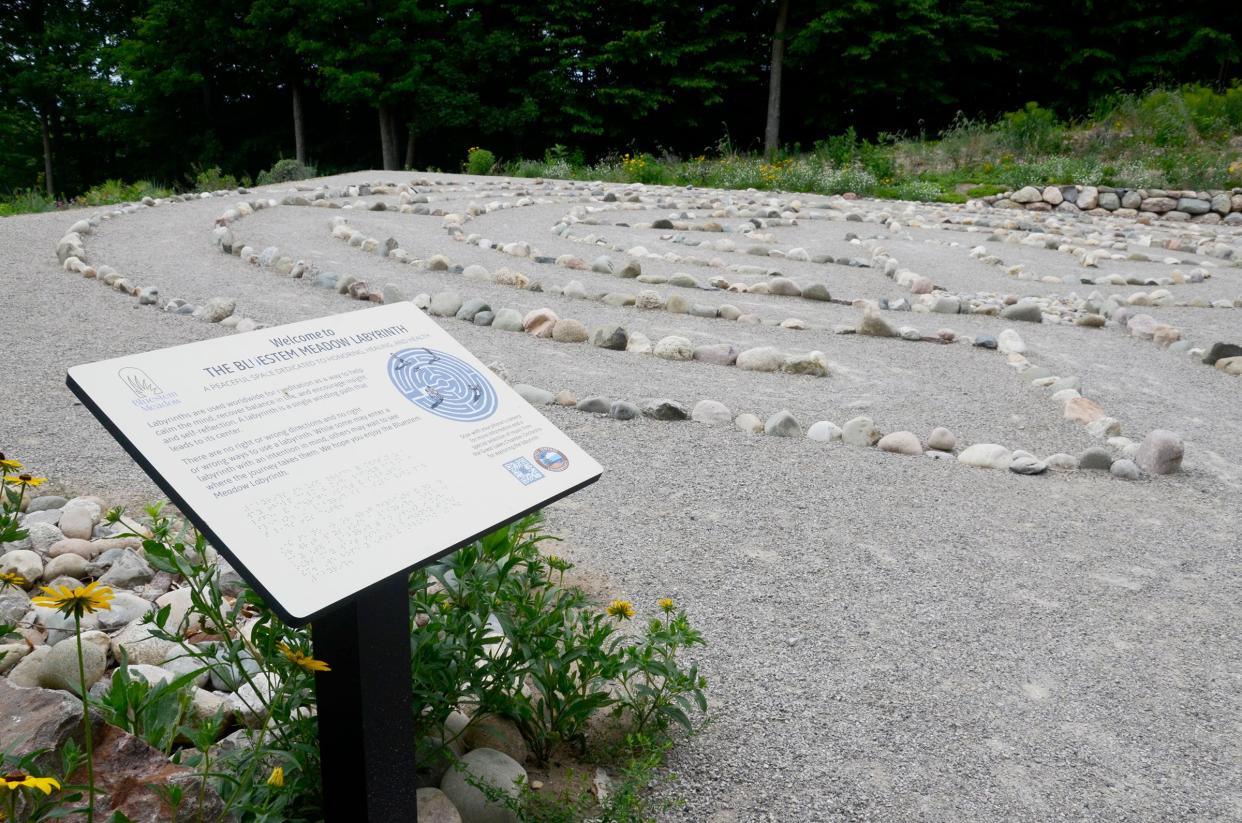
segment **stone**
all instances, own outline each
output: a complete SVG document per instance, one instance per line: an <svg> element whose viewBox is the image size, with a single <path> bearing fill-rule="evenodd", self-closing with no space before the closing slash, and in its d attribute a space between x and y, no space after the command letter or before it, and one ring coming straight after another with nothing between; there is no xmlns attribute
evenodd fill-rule
<svg viewBox="0 0 1242 823"><path fill-rule="evenodd" d="M1212 366L1222 359L1242 356L1242 345L1215 341L1201 360L1206 365Z"/></svg>
<svg viewBox="0 0 1242 823"><path fill-rule="evenodd" d="M456 319L472 322L479 313L485 311L490 311L490 306L483 300L479 298L472 298L464 301L454 315Z"/></svg>
<svg viewBox="0 0 1242 823"><path fill-rule="evenodd" d="M629 335L626 351L638 354L650 354L652 347L650 340L643 334L639 332L634 332Z"/></svg>
<svg viewBox="0 0 1242 823"><path fill-rule="evenodd" d="M566 390L561 390L555 394L554 401L557 405L571 408L576 407L578 400L576 396L572 391Z"/></svg>
<svg viewBox="0 0 1242 823"><path fill-rule="evenodd" d="M678 314L684 314L689 312L690 308L690 304L688 300L680 295L671 295L664 303L665 310L671 313Z"/></svg>
<svg viewBox="0 0 1242 823"><path fill-rule="evenodd" d="M1137 464L1131 460L1123 458L1114 461L1110 469L1110 474L1115 477L1126 480L1138 480L1141 476L1141 472Z"/></svg>
<svg viewBox="0 0 1242 823"><path fill-rule="evenodd" d="M461 816L449 797L436 787L424 787L416 789L416 817L419 823L463 823Z"/></svg>
<svg viewBox="0 0 1242 823"><path fill-rule="evenodd" d="M1099 203L1098 199L1099 193L1098 188L1091 186L1084 186L1080 188L1076 201L1078 208L1085 211L1096 208Z"/></svg>
<svg viewBox="0 0 1242 823"><path fill-rule="evenodd" d="M737 367L744 370L767 372L777 371L785 364L785 355L773 347L759 347L744 351L738 354L736 361Z"/></svg>
<svg viewBox="0 0 1242 823"><path fill-rule="evenodd" d="M195 314L207 322L217 323L232 315L236 307L235 301L218 297L208 299Z"/></svg>
<svg viewBox="0 0 1242 823"><path fill-rule="evenodd" d="M581 412L588 413L607 414L611 407L611 400L601 396L592 396L580 399L575 405L575 409Z"/></svg>
<svg viewBox="0 0 1242 823"><path fill-rule="evenodd" d="M565 343L580 343L585 342L590 338L585 326L579 321L571 319L559 319L554 323L551 336L554 341Z"/></svg>
<svg viewBox="0 0 1242 823"><path fill-rule="evenodd" d="M671 335L663 338L655 343L652 353L657 357L668 360L679 361L687 361L693 359L693 346L687 338L675 335Z"/></svg>
<svg viewBox="0 0 1242 823"><path fill-rule="evenodd" d="M51 548L65 538L59 528L48 523L35 522L25 526L31 549L40 554L50 554Z"/></svg>
<svg viewBox="0 0 1242 823"><path fill-rule="evenodd" d="M814 351L806 353L790 354L785 357L780 370L790 374L800 374L821 377L827 377L829 373L827 361L822 352Z"/></svg>
<svg viewBox="0 0 1242 823"><path fill-rule="evenodd" d="M1215 368L1231 376L1242 376L1242 356L1222 358L1216 361Z"/></svg>
<svg viewBox="0 0 1242 823"><path fill-rule="evenodd" d="M521 314L517 310L508 308L503 308L496 311L491 326L496 329L517 332L523 331L523 319Z"/></svg>
<svg viewBox="0 0 1242 823"><path fill-rule="evenodd" d="M828 443L842 438L842 430L832 422L828 421L817 421L808 428L807 433L808 438L817 442Z"/></svg>
<svg viewBox="0 0 1242 823"><path fill-rule="evenodd" d="M764 431L764 423L755 415L751 413L741 413L734 421L736 427L740 430L747 433L754 434L759 433Z"/></svg>
<svg viewBox="0 0 1242 823"><path fill-rule="evenodd" d="M464 823L517 823L518 817L501 802L490 800L474 783L487 785L516 801L520 794L519 786L527 781L526 770L512 758L501 752L485 747L467 752L454 767L445 774L439 788L459 812Z"/></svg>
<svg viewBox="0 0 1242 823"><path fill-rule="evenodd" d="M637 419L642 413L638 406L623 400L617 400L612 403L608 411L609 417L616 420L625 421Z"/></svg>
<svg viewBox="0 0 1242 823"><path fill-rule="evenodd" d="M1027 346L1017 332L1011 329L1004 329L998 336L998 349L1003 353L1013 353L1020 354L1027 352Z"/></svg>
<svg viewBox="0 0 1242 823"><path fill-rule="evenodd" d="M842 428L841 438L845 444L855 446L870 447L876 444L881 438L882 434L876 426L871 418L864 416L858 416L846 422Z"/></svg>
<svg viewBox="0 0 1242 823"><path fill-rule="evenodd" d="M1086 425L1087 432L1097 438L1101 438L1114 437L1120 435L1122 430L1120 422L1114 418L1105 416L1091 422Z"/></svg>
<svg viewBox="0 0 1242 823"><path fill-rule="evenodd" d="M801 290L801 296L805 299L820 301L831 301L831 295L827 286L821 283L814 283Z"/></svg>
<svg viewBox="0 0 1242 823"><path fill-rule="evenodd" d="M1075 320L1077 326L1097 328L1102 327L1106 324L1106 318L1099 314L1090 313L1079 317Z"/></svg>
<svg viewBox="0 0 1242 823"><path fill-rule="evenodd" d="M445 271L450 268L451 263L447 257L440 254L436 254L429 258L426 263L426 269L434 271Z"/></svg>
<svg viewBox="0 0 1242 823"><path fill-rule="evenodd" d="M708 344L696 347L693 351L693 359L699 361L725 366L731 366L735 364L739 355L737 347L728 343L720 343L716 344Z"/></svg>
<svg viewBox="0 0 1242 823"><path fill-rule="evenodd" d="M973 346L981 348L994 350L998 348L998 342L996 338L989 335L979 335L974 338Z"/></svg>
<svg viewBox="0 0 1242 823"><path fill-rule="evenodd" d="M1064 412L1064 418L1085 425L1105 417L1104 409L1093 400L1083 397L1075 397L1066 402Z"/></svg>
<svg viewBox="0 0 1242 823"><path fill-rule="evenodd" d="M438 292L432 296L429 313L436 316L449 317L454 317L462 307L464 300L455 292L447 292Z"/></svg>
<svg viewBox="0 0 1242 823"><path fill-rule="evenodd" d="M116 631L137 620L154 609L153 603L129 591L119 590L114 592L114 596L109 609L98 612L99 628L105 631ZM170 628L178 625L172 623ZM69 554L66 558L74 556Z"/></svg>
<svg viewBox="0 0 1242 823"><path fill-rule="evenodd" d="M698 402L691 411L691 420L711 426L726 425L732 420L732 412L728 407L717 401L704 399Z"/></svg>
<svg viewBox="0 0 1242 823"><path fill-rule="evenodd" d="M81 695L79 672L78 645L76 640L70 639L53 646L43 662L38 677L40 687L68 691ZM81 648L86 688L88 689L103 677L107 666L108 637L99 631L88 631L81 634Z"/></svg>
<svg viewBox="0 0 1242 823"><path fill-rule="evenodd" d="M633 279L638 277L642 274L640 262L632 260L626 263L617 275L622 278L629 279Z"/></svg>
<svg viewBox="0 0 1242 823"><path fill-rule="evenodd" d="M111 652L114 659L119 660L124 652L130 664L160 665L178 648L177 644L152 635L148 626L140 622L132 622L111 638Z"/></svg>
<svg viewBox="0 0 1242 823"><path fill-rule="evenodd" d="M956 446L956 439L954 434L948 429L941 427L935 427L927 439L927 448L947 452L952 452Z"/></svg>
<svg viewBox="0 0 1242 823"><path fill-rule="evenodd" d="M524 763L529 756L530 751L517 726L509 719L494 714L482 714L474 717L465 729L462 740L467 750L485 748L496 750L508 756L518 763Z"/></svg>
<svg viewBox="0 0 1242 823"><path fill-rule="evenodd" d="M1112 455L1105 447L1090 447L1080 454L1078 458L1078 468L1085 470L1097 470L1108 471L1112 465L1113 459Z"/></svg>
<svg viewBox="0 0 1242 823"><path fill-rule="evenodd" d="M626 350L629 338L625 329L618 325L605 325L595 330L592 341L594 346L604 349L620 351Z"/></svg>
<svg viewBox="0 0 1242 823"><path fill-rule="evenodd" d="M892 453L915 456L923 454L923 448L917 436L908 431L897 431L884 436L876 444L877 448L883 451Z"/></svg>
<svg viewBox="0 0 1242 823"><path fill-rule="evenodd" d="M551 392L526 384L519 383L512 385L514 389L524 400L532 405L548 405L554 402L556 396Z"/></svg>
<svg viewBox="0 0 1242 823"><path fill-rule="evenodd" d="M135 588L150 582L155 573L153 569L145 559L134 551L122 550L121 554L113 561L108 571L98 579L101 584L117 589L126 589Z"/></svg>
<svg viewBox="0 0 1242 823"><path fill-rule="evenodd" d="M20 687L10 680L0 679L0 750L15 759L42 750L36 762L44 769L55 769L59 775L60 753L66 743L73 739L81 749L83 742L82 701L61 691L45 689L35 686ZM43 657L52 650L40 646L24 658L22 664L37 656ZM92 711L91 722L97 732L103 724L99 716Z"/></svg>
<svg viewBox="0 0 1242 823"><path fill-rule="evenodd" d="M781 410L771 415L764 424L764 431L767 435L782 437L790 437L801 436L802 430L800 425L792 413L787 410Z"/></svg>
<svg viewBox="0 0 1242 823"><path fill-rule="evenodd" d="M894 329L881 317L873 311L867 310L857 325L856 334L881 337L893 337L898 335Z"/></svg>
<svg viewBox="0 0 1242 823"><path fill-rule="evenodd" d="M1007 469L1011 463L1012 451L999 444L978 443L970 446L963 450L958 457L958 461L965 465L984 468Z"/></svg>
<svg viewBox="0 0 1242 823"><path fill-rule="evenodd" d="M1035 301L1024 300L1002 309L1000 314L1002 318L1026 322L1042 323L1042 312L1039 305Z"/></svg>
<svg viewBox="0 0 1242 823"><path fill-rule="evenodd" d="M1178 199L1177 204L1177 210L1190 215L1199 215L1206 214L1211 208L1211 203L1209 200L1190 197L1183 197Z"/></svg>
<svg viewBox="0 0 1242 823"><path fill-rule="evenodd" d="M44 495L31 499L28 503L26 511L29 513L63 508L68 501L64 497L56 495Z"/></svg>
<svg viewBox="0 0 1242 823"><path fill-rule="evenodd" d="M675 400L656 398L644 399L640 404L641 413L645 416L656 420L667 421L685 420L689 418L689 413L685 406Z"/></svg>
<svg viewBox="0 0 1242 823"><path fill-rule="evenodd" d="M550 308L540 308L528 312L523 319L523 330L534 336L544 338L551 337L554 326L559 318Z"/></svg>
<svg viewBox="0 0 1242 823"><path fill-rule="evenodd" d="M0 591L0 623L14 625L21 621L31 608L31 596L21 588L3 587Z"/></svg>
<svg viewBox="0 0 1242 823"><path fill-rule="evenodd" d="M8 674L7 683L23 689L39 689L39 678L44 661L51 651L52 646L42 645L32 649L18 660ZM0 740L3 740L3 728L0 728ZM79 703L78 716L80 722L81 712Z"/></svg>
<svg viewBox="0 0 1242 823"><path fill-rule="evenodd" d="M1009 465L1009 470L1015 474L1026 475L1036 475L1044 473L1048 468L1047 464L1029 455L1014 456Z"/></svg>
<svg viewBox="0 0 1242 823"><path fill-rule="evenodd" d="M29 584L34 584L42 578L44 570L43 560L37 552L27 549L15 549L0 556L0 573L15 573L24 579Z"/></svg>
<svg viewBox="0 0 1242 823"><path fill-rule="evenodd" d="M1143 472L1153 475L1162 475L1174 473L1180 468L1184 453L1184 446L1180 436L1171 431L1158 429L1149 433L1144 439L1135 456L1134 461Z"/></svg>

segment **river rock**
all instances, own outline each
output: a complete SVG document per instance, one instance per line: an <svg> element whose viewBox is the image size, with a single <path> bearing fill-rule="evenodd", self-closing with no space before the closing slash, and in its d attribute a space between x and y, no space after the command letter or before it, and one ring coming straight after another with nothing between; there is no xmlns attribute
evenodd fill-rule
<svg viewBox="0 0 1242 823"><path fill-rule="evenodd" d="M627 347L629 338L625 329L618 325L609 324L596 329L592 341L594 346L608 350L625 351Z"/></svg>
<svg viewBox="0 0 1242 823"><path fill-rule="evenodd" d="M948 429L941 427L936 427L930 434L927 440L927 448L947 452L952 452L956 446L956 439L954 434Z"/></svg>
<svg viewBox="0 0 1242 823"><path fill-rule="evenodd" d="M528 312L523 319L523 330L536 337L547 338L552 336L553 329L558 319L557 315L550 308L540 308Z"/></svg>
<svg viewBox="0 0 1242 823"><path fill-rule="evenodd" d="M886 435L879 440L876 445L880 450L892 453L914 456L922 455L923 449L917 436L908 431L898 431Z"/></svg>
<svg viewBox="0 0 1242 823"><path fill-rule="evenodd" d="M793 437L802 435L801 426L791 412L787 410L782 410L770 416L764 424L764 432L769 435L783 437Z"/></svg>
<svg viewBox="0 0 1242 823"><path fill-rule="evenodd" d="M460 814L464 823L517 823L517 815L500 802L490 800L474 783L487 785L516 801L520 793L520 786L527 781L526 770L509 756L493 749L483 747L467 752L454 767L444 775L440 788Z"/></svg>
<svg viewBox="0 0 1242 823"><path fill-rule="evenodd" d="M672 421L685 420L689 418L689 411L680 403L671 399L652 398L643 400L639 406L642 414L653 419L663 421Z"/></svg>
<svg viewBox="0 0 1242 823"><path fill-rule="evenodd" d="M875 425L872 419L866 416L858 416L846 422L842 428L842 439L845 444L855 446L870 447L876 444L882 437L882 433Z"/></svg>
<svg viewBox="0 0 1242 823"><path fill-rule="evenodd" d="M590 338L587 329L581 322L573 319L558 319L553 326L551 336L556 342L571 343L578 343L585 342Z"/></svg>
<svg viewBox="0 0 1242 823"><path fill-rule="evenodd" d="M704 399L698 402L691 411L691 419L696 422L714 426L719 425L727 425L732 419L732 413L728 407L717 401Z"/></svg>
<svg viewBox="0 0 1242 823"><path fill-rule="evenodd" d="M1003 446L996 444L979 443L971 445L961 452L958 459L963 465L985 468L1008 469L1011 462L1012 452Z"/></svg>
<svg viewBox="0 0 1242 823"><path fill-rule="evenodd" d="M1134 461L1141 470L1152 475L1163 475L1175 472L1180 468L1184 453L1184 447L1181 437L1172 431L1157 429L1149 433L1144 439L1135 456Z"/></svg>
<svg viewBox="0 0 1242 823"><path fill-rule="evenodd" d="M759 347L746 350L737 355L736 366L741 369L765 372L773 372L778 370L785 364L785 355L773 347Z"/></svg>

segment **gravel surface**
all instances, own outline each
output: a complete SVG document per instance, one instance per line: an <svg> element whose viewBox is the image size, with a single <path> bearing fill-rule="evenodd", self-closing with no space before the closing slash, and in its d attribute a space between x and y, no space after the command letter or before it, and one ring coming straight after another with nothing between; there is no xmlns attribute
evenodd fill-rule
<svg viewBox="0 0 1242 823"><path fill-rule="evenodd" d="M649 615L659 597L675 597L710 642L696 657L711 684L712 722L672 752L669 773L654 789L667 821L1242 820L1242 652L1238 624L1242 462L1242 381L1118 329L1022 323L989 316L883 312L889 324L975 336L1018 330L1031 362L1071 376L1137 441L1156 427L1180 432L1187 452L1181 473L1129 482L1090 470L1033 477L810 440L746 434L732 426L614 420L551 406L543 411L607 467L601 482L550 509L550 526L568 539L563 552ZM440 216L278 205L233 222L232 231L247 243L413 295L447 290L524 312L545 306L590 328L613 322L647 335L825 353L830 377L767 373L554 342L448 319L440 322L485 362L500 361L515 381L615 399L720 400L736 413L791 410L803 426L866 414L885 432L949 427L962 445L987 441L1046 455L1100 444L993 350L833 333L861 316L852 306L786 297L693 290L538 263L451 239ZM58 267L53 247L71 224L101 209L0 219L4 399L0 447L52 478L52 487L137 504L159 493L63 386L70 365L232 333L221 326L167 313ZM871 258L870 242L950 292L1023 296L1130 295L1155 288L1083 286L1078 277L1114 274L1160 277L1212 263L1210 280L1167 287L1178 300L1242 298L1242 271L1221 259L1143 246L1154 257L1177 256L1179 265L1110 260L1086 270L1071 253L987 238L1013 216L947 207L810 198L796 225L765 227L768 248ZM753 242L734 234L656 230L638 226L675 212L649 191L644 203L602 204L587 185L543 187L492 179L418 174L450 185L425 187L433 206L460 212L529 189L536 203L478 215L462 228L501 243L527 241L541 254L631 260L626 253L580 242L591 233L615 246L774 268L800 284L826 283L839 300L916 298L878 269L746 255ZM222 254L210 241L215 218L251 194L168 204L114 217L84 238L89 262L110 264L133 282L199 304L217 295L237 300L237 314L271 325L369 306ZM330 219L341 216L372 238L393 238L415 258L442 253L454 264L521 271L547 288L578 280L588 293L651 291L759 315L763 326L538 293L380 258L331 236ZM1136 308L1178 328L1196 345L1242 340L1242 309ZM1138 249L1142 237L1213 230L1242 252L1237 228L1148 226L1059 216L1054 225L1077 240L1099 230ZM643 273L758 283L769 278L712 266L642 258ZM610 209L561 238L550 228L584 202ZM732 253L672 242L673 236L738 241ZM410 176L364 172L326 180L331 185ZM1005 268L1017 264L1062 285L1008 277ZM968 255L978 244L1005 262L991 266ZM775 326L790 316L807 321L806 331Z"/></svg>

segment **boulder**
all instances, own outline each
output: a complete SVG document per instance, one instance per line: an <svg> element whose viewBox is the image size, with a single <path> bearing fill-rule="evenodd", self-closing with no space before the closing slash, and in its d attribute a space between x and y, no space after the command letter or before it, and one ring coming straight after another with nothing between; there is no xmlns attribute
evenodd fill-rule
<svg viewBox="0 0 1242 823"><path fill-rule="evenodd" d="M844 443L855 446L870 447L876 444L881 439L882 434L876 426L871 418L864 416L858 416L846 422L842 428L841 436Z"/></svg>
<svg viewBox="0 0 1242 823"><path fill-rule="evenodd" d="M517 815L500 802L491 800L473 784L482 783L515 800L519 797L519 786L527 780L526 770L509 756L490 748L479 748L468 752L462 757L457 765L446 773L441 783L441 790L467 823L518 823Z"/></svg>
<svg viewBox="0 0 1242 823"><path fill-rule="evenodd" d="M917 436L908 431L897 431L884 436L876 444L880 450L892 453L914 456L922 455L923 451L922 446Z"/></svg>
<svg viewBox="0 0 1242 823"><path fill-rule="evenodd" d="M1012 452L1003 446L996 444L979 443L967 447L958 457L959 462L965 465L986 468L1008 469L1011 462Z"/></svg>
<svg viewBox="0 0 1242 823"><path fill-rule="evenodd" d="M1135 456L1134 461L1141 470L1152 475L1163 475L1175 472L1180 468L1184 453L1184 447L1181 437L1172 431L1157 429L1149 433L1144 439Z"/></svg>
<svg viewBox="0 0 1242 823"><path fill-rule="evenodd" d="M791 412L787 410L782 410L770 416L764 424L764 432L769 435L783 437L793 437L802 435L801 426Z"/></svg>

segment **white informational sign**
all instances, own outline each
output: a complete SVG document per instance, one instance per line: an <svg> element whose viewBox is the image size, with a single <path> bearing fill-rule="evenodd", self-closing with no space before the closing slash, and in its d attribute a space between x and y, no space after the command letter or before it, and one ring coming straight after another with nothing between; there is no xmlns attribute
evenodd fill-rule
<svg viewBox="0 0 1242 823"><path fill-rule="evenodd" d="M413 304L403 302L73 367L66 382L162 488L288 621L301 622L381 580L432 558L594 481L602 472L596 462Z"/></svg>

